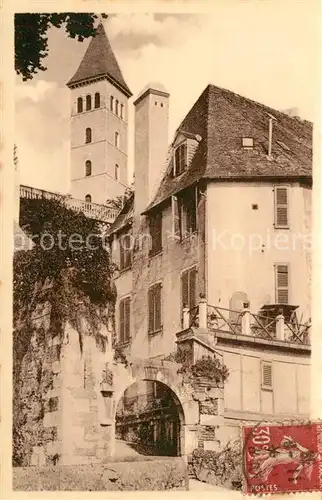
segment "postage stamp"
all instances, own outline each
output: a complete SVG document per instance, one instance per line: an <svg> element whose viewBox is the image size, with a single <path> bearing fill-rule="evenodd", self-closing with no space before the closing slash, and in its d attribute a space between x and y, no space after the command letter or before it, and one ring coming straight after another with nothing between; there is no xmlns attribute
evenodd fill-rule
<svg viewBox="0 0 322 500"><path fill-rule="evenodd" d="M244 494L258 494L322 491L322 423L316 422L310 422L306 424L285 425L281 424L262 424L254 426L246 426L242 428L243 452Z"/></svg>

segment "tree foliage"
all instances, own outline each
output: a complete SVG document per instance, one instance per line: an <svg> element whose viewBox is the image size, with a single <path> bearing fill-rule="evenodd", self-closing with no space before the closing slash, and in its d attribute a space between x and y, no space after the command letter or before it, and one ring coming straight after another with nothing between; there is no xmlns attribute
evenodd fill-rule
<svg viewBox="0 0 322 500"><path fill-rule="evenodd" d="M22 77L23 81L32 79L38 71L44 71L47 69L43 64L43 60L48 56L48 31L50 27L60 28L64 25L68 37L81 41L96 34L94 25L99 15L91 13L52 13L48 14L34 13L20 13L15 15L15 67L16 73ZM103 19L107 17L107 14L102 14Z"/></svg>
<svg viewBox="0 0 322 500"><path fill-rule="evenodd" d="M36 288L42 289L46 282L50 282L53 296L60 317L69 319L76 324L82 308L105 308L115 302L115 287L112 280L113 268L108 249L101 237L100 229L97 222L67 208L61 199L21 199L20 225L31 238L35 244L31 250L21 250L14 255L14 315L16 319L22 310L32 308L34 294Z"/></svg>

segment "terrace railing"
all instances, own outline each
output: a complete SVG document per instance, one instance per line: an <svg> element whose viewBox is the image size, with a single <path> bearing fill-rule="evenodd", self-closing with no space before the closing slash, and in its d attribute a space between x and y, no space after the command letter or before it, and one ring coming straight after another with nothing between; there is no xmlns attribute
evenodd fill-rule
<svg viewBox="0 0 322 500"><path fill-rule="evenodd" d="M238 311L230 309L209 305L206 303L205 299L201 299L198 305L190 310L187 308L183 310L183 330L192 327L201 328L216 332L225 332L237 335L249 336L269 340L276 340L293 343L310 345L310 341L311 319L304 324L298 323L296 317L287 321L281 313L275 317L270 317L254 313L247 308Z"/></svg>
<svg viewBox="0 0 322 500"><path fill-rule="evenodd" d="M39 199L43 198L50 199L55 199L62 200L66 206L76 212L82 212L87 217L109 224L113 223L119 213L118 209L113 208L103 205L73 198L67 195L62 195L62 194L34 188L28 186L20 185L20 198Z"/></svg>

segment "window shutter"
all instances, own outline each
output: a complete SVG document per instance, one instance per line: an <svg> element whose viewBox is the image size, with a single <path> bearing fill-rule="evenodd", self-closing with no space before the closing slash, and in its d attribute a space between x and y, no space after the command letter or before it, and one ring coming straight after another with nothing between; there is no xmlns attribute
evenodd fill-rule
<svg viewBox="0 0 322 500"><path fill-rule="evenodd" d="M280 265L276 265L276 302L279 304L289 304L289 270L288 265L282 264L284 265L278 264Z"/></svg>
<svg viewBox="0 0 322 500"><path fill-rule="evenodd" d="M154 295L155 302L155 306L154 331L156 331L160 330L162 326L161 305L161 284L159 284L155 286L155 297Z"/></svg>
<svg viewBox="0 0 322 500"><path fill-rule="evenodd" d="M262 384L263 386L272 388L273 384L272 375L272 364L270 363L263 362L262 365Z"/></svg>
<svg viewBox="0 0 322 500"><path fill-rule="evenodd" d="M186 271L182 273L181 279L181 283L182 303L182 308L187 307L189 308L190 303L189 302L189 271Z"/></svg>
<svg viewBox="0 0 322 500"><path fill-rule="evenodd" d="M122 344L124 341L124 329L125 323L124 318L125 320L124 313L124 301L123 299L120 303L120 339L119 339Z"/></svg>
<svg viewBox="0 0 322 500"><path fill-rule="evenodd" d="M197 287L197 270L195 269L191 269L189 273L189 308L192 309L197 306L196 305Z"/></svg>
<svg viewBox="0 0 322 500"><path fill-rule="evenodd" d="M148 332L150 333L154 331L154 289L152 286L148 291Z"/></svg>
<svg viewBox="0 0 322 500"><path fill-rule="evenodd" d="M289 224L288 217L288 191L287 187L275 187L275 227L288 227L288 222Z"/></svg>
<svg viewBox="0 0 322 500"><path fill-rule="evenodd" d="M129 297L124 300L124 342L129 341L130 337L130 299Z"/></svg>
<svg viewBox="0 0 322 500"><path fill-rule="evenodd" d="M172 233L174 238L176 239L180 239L180 220L179 207L178 200L176 196L172 196Z"/></svg>
<svg viewBox="0 0 322 500"><path fill-rule="evenodd" d="M122 236L119 241L120 247L120 269L124 269L125 265L124 258L124 240Z"/></svg>

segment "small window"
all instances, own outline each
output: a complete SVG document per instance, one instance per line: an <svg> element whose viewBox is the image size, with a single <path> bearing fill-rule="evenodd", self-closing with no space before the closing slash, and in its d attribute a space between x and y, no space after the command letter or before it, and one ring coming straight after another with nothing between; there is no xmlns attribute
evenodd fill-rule
<svg viewBox="0 0 322 500"><path fill-rule="evenodd" d="M80 96L77 100L77 112L79 113L83 112L83 98L81 97Z"/></svg>
<svg viewBox="0 0 322 500"><path fill-rule="evenodd" d="M132 263L132 235L129 233L128 233L121 235L121 236L119 240L120 250L120 270L124 270L130 268Z"/></svg>
<svg viewBox="0 0 322 500"><path fill-rule="evenodd" d="M92 199L91 195L89 194L88 193L85 197L85 202L87 203L91 203Z"/></svg>
<svg viewBox="0 0 322 500"><path fill-rule="evenodd" d="M151 286L148 291L148 334L154 334L160 332L162 328L162 324L161 301L161 296L162 286L160 282Z"/></svg>
<svg viewBox="0 0 322 500"><path fill-rule="evenodd" d="M115 132L115 145L118 149L119 147L119 133L117 132Z"/></svg>
<svg viewBox="0 0 322 500"><path fill-rule="evenodd" d="M182 309L186 307L190 310L194 309L197 305L197 277L198 275L197 270L195 267L187 270L182 273L181 278L181 305Z"/></svg>
<svg viewBox="0 0 322 500"><path fill-rule="evenodd" d="M156 255L162 251L162 212L160 212L151 217L149 221L149 228L150 232L151 242L150 256Z"/></svg>
<svg viewBox="0 0 322 500"><path fill-rule="evenodd" d="M131 303L130 297L128 297L121 300L120 303L119 307L120 321L119 340L121 344L128 343L130 339L130 301Z"/></svg>
<svg viewBox="0 0 322 500"><path fill-rule="evenodd" d="M272 367L272 363L268 362L264 361L266 362L262 362L262 388L272 390L273 388L273 378Z"/></svg>
<svg viewBox="0 0 322 500"><path fill-rule="evenodd" d="M196 187L187 190L181 195L179 199L180 207L180 223L181 237L183 238L197 231L197 202Z"/></svg>
<svg viewBox="0 0 322 500"><path fill-rule="evenodd" d="M114 109L114 97L112 96L110 96L110 109L113 113Z"/></svg>
<svg viewBox="0 0 322 500"><path fill-rule="evenodd" d="M115 179L118 180L119 180L119 166L117 163L115 166Z"/></svg>
<svg viewBox="0 0 322 500"><path fill-rule="evenodd" d="M85 163L85 175L87 176L91 176L92 172L92 164L90 160L87 160Z"/></svg>
<svg viewBox="0 0 322 500"><path fill-rule="evenodd" d="M124 106L125 105L121 104L120 111L120 115L121 119L124 119Z"/></svg>
<svg viewBox="0 0 322 500"><path fill-rule="evenodd" d="M289 268L288 264L276 264L275 269L276 277L275 275L276 289L276 304L289 304Z"/></svg>
<svg viewBox="0 0 322 500"><path fill-rule="evenodd" d="M91 143L92 141L92 129L90 128L86 128L85 135L85 142L87 143Z"/></svg>
<svg viewBox="0 0 322 500"><path fill-rule="evenodd" d="M254 142L253 138L249 137L243 137L242 140L242 145L244 149L252 149L254 146Z"/></svg>
<svg viewBox="0 0 322 500"><path fill-rule="evenodd" d="M187 163L187 145L185 142L176 148L174 158L174 167L173 172L174 176L178 176L179 175L186 169Z"/></svg>
<svg viewBox="0 0 322 500"><path fill-rule="evenodd" d="M288 191L288 187L275 187L275 228L289 228L289 214Z"/></svg>
<svg viewBox="0 0 322 500"><path fill-rule="evenodd" d="M95 93L94 102L95 108L100 108L100 93L96 92L98 93Z"/></svg>
<svg viewBox="0 0 322 500"><path fill-rule="evenodd" d="M119 102L120 101L116 100L115 105L115 112L118 117L119 114Z"/></svg>
<svg viewBox="0 0 322 500"><path fill-rule="evenodd" d="M86 98L86 110L88 111L92 109L92 100L91 95L87 95Z"/></svg>

